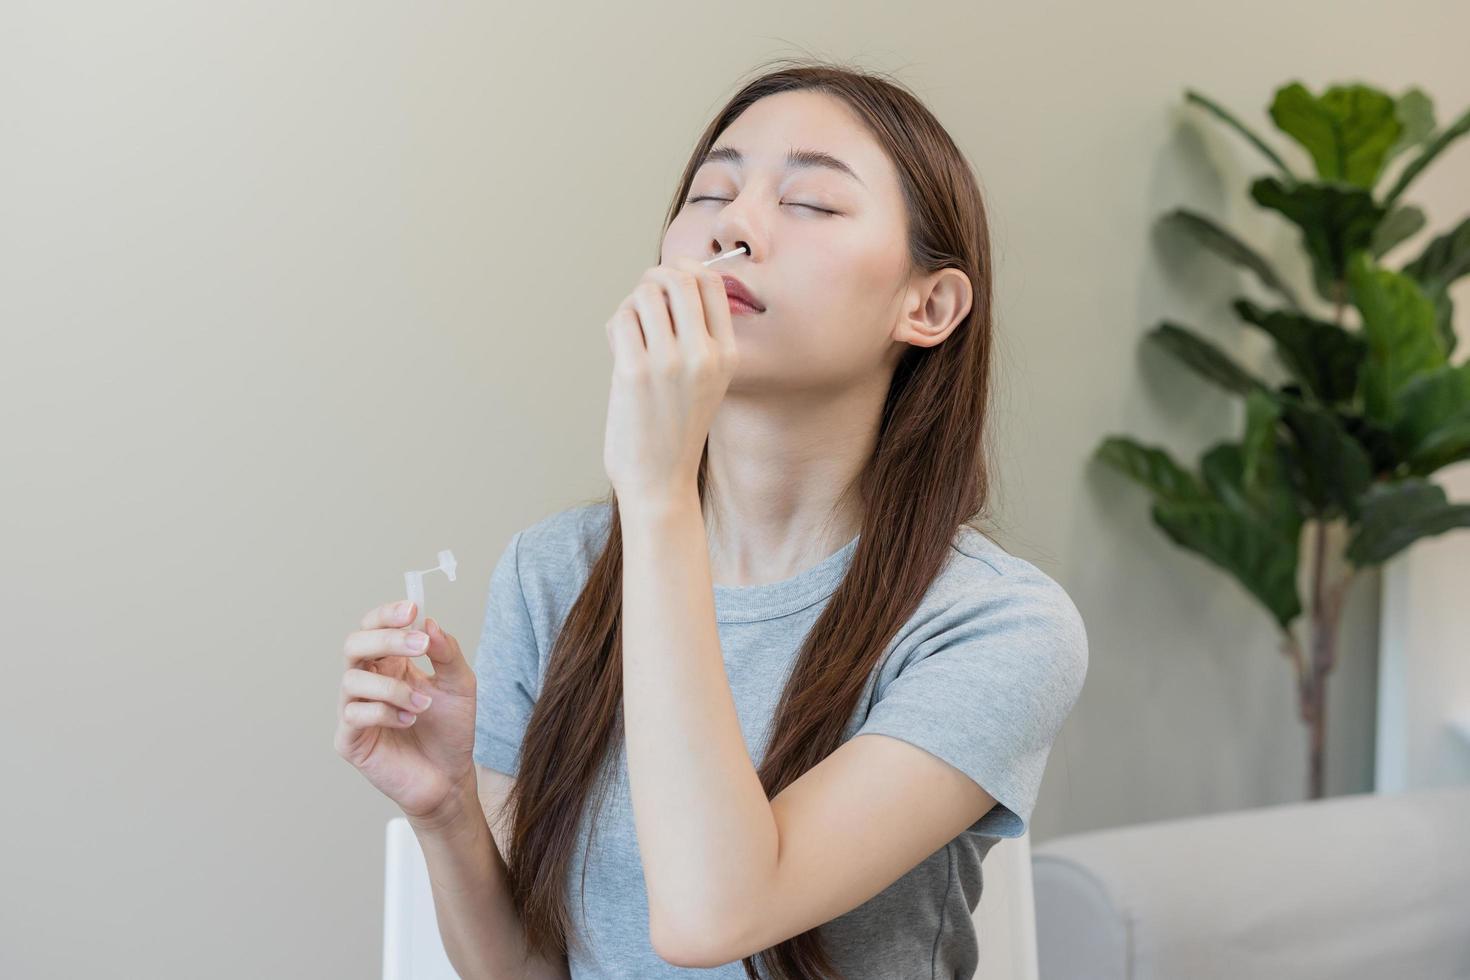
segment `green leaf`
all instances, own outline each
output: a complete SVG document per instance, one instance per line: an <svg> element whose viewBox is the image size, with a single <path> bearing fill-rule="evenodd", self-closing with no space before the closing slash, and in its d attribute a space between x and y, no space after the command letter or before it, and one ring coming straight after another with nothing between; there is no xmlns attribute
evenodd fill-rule
<svg viewBox="0 0 1470 980"><path fill-rule="evenodd" d="M1466 110L1455 122L1428 141L1422 151L1404 170L1383 201L1383 206L1387 208L1392 206L1422 170L1426 167L1455 140L1470 130L1470 110Z"/></svg>
<svg viewBox="0 0 1470 980"><path fill-rule="evenodd" d="M1280 418L1280 410L1274 399L1262 392L1253 392L1246 398L1246 431L1242 443L1242 457L1243 461L1242 486L1253 508L1260 509L1263 498L1275 489L1281 477L1275 464L1276 428Z"/></svg>
<svg viewBox="0 0 1470 980"><path fill-rule="evenodd" d="M1277 126L1304 147L1314 160L1318 176L1325 181L1339 181L1367 189L1372 188L1387 162L1390 150L1399 140L1404 128L1397 117L1395 100L1381 91L1359 84L1329 87L1319 99L1299 83L1294 82L1278 90L1269 112Z"/></svg>
<svg viewBox="0 0 1470 980"><path fill-rule="evenodd" d="M1154 521L1176 544L1193 551L1232 574L1238 582L1268 610L1279 625L1285 628L1302 611L1296 585L1298 545L1296 540L1282 537L1257 521L1218 502L1155 502L1151 511Z"/></svg>
<svg viewBox="0 0 1470 980"><path fill-rule="evenodd" d="M1419 257L1403 267L1402 272L1415 280L1429 293L1440 287L1447 287L1470 271L1470 217L1466 217L1452 230L1434 238L1425 248Z"/></svg>
<svg viewBox="0 0 1470 980"><path fill-rule="evenodd" d="M1265 310L1245 299L1237 299L1232 306L1239 315L1271 336L1275 342L1278 357L1289 372L1309 391L1324 403L1335 403L1350 400L1356 392L1359 372L1367 351L1367 345L1360 337L1332 323L1295 312Z"/></svg>
<svg viewBox="0 0 1470 980"><path fill-rule="evenodd" d="M1366 252L1355 253L1350 273L1353 301L1361 313L1368 354L1359 380L1366 416L1392 428L1396 413L1396 401L1399 391L1417 375L1445 365L1447 356L1439 332L1434 305L1411 277L1374 265Z"/></svg>
<svg viewBox="0 0 1470 980"><path fill-rule="evenodd" d="M1408 90L1395 101L1395 113L1401 127L1399 139L1389 150L1388 157L1390 161L1403 152L1422 143L1434 132L1435 118L1432 99L1419 88L1415 87Z"/></svg>
<svg viewBox="0 0 1470 980"><path fill-rule="evenodd" d="M1346 551L1347 560L1360 567L1381 564L1421 538L1436 535L1455 528L1470 527L1470 503L1450 504L1442 487L1418 478L1410 478L1398 483L1375 484L1361 501L1361 520Z"/></svg>
<svg viewBox="0 0 1470 980"><path fill-rule="evenodd" d="M1400 445L1389 429L1355 412L1338 407L1333 407L1344 429L1368 454L1373 474L1396 473L1407 464Z"/></svg>
<svg viewBox="0 0 1470 980"><path fill-rule="evenodd" d="M1446 286L1441 286L1430 293L1429 298L1435 309L1436 315L1436 324L1443 348L1447 357L1455 351L1458 339L1453 326L1453 302Z"/></svg>
<svg viewBox="0 0 1470 980"><path fill-rule="evenodd" d="M1345 277L1348 259L1354 251L1370 249L1375 231L1384 219L1386 209L1376 204L1367 190L1342 184L1299 183L1288 187L1270 176L1254 180L1250 190L1252 198L1260 205L1277 211L1301 229L1303 245L1312 261L1315 285L1320 296L1332 302L1338 301L1332 286Z"/></svg>
<svg viewBox="0 0 1470 980"><path fill-rule="evenodd" d="M1233 128L1272 162L1289 182L1295 182L1296 177L1286 163L1262 140L1238 119L1221 106L1196 91L1186 89L1186 99L1203 107Z"/></svg>
<svg viewBox="0 0 1470 980"><path fill-rule="evenodd" d="M1415 475L1427 475L1445 466L1470 458L1470 416L1459 416L1437 429L1426 438L1411 461L1411 472Z"/></svg>
<svg viewBox="0 0 1470 980"><path fill-rule="evenodd" d="M1340 513L1356 517L1359 498L1372 483L1373 471L1369 455L1330 410L1292 398L1282 397L1280 415L1293 436L1299 488L1312 505L1317 516L1329 519Z"/></svg>
<svg viewBox="0 0 1470 980"><path fill-rule="evenodd" d="M1458 366L1445 365L1415 377L1404 386L1398 397L1397 418L1393 431L1410 463L1412 473L1425 475L1470 454L1470 360Z"/></svg>
<svg viewBox="0 0 1470 980"><path fill-rule="evenodd" d="M1427 220L1422 210L1412 205L1405 205L1396 208L1387 214L1374 231L1370 247L1374 258L1380 257L1421 230L1425 225Z"/></svg>
<svg viewBox="0 0 1470 980"><path fill-rule="evenodd" d="M1453 326L1453 304L1448 288L1460 278L1470 272L1470 216L1450 231L1438 236L1429 243L1419 257L1406 265L1401 271L1420 284L1436 308L1436 321L1446 354L1452 354L1456 347L1458 339Z"/></svg>
<svg viewBox="0 0 1470 980"><path fill-rule="evenodd" d="M1263 285L1281 295L1293 307L1299 309L1301 305L1295 294L1261 255L1231 232L1203 214L1181 207L1164 215L1160 220L1173 223L1201 244L1228 260L1253 272Z"/></svg>
<svg viewBox="0 0 1470 980"><path fill-rule="evenodd" d="M1240 444L1223 440L1215 445L1201 456L1200 466L1202 478L1217 500L1239 513L1248 514L1252 513L1252 506L1245 493L1244 486L1244 455Z"/></svg>
<svg viewBox="0 0 1470 980"><path fill-rule="evenodd" d="M1283 451L1277 433L1281 418L1281 406L1272 396L1260 391L1254 391L1246 397L1246 429L1241 448L1242 469L1241 488L1251 513L1284 537L1294 540L1300 535L1301 516L1286 469Z"/></svg>
<svg viewBox="0 0 1470 980"><path fill-rule="evenodd" d="M1164 448L1145 445L1127 436L1110 436L1103 441L1095 452L1096 457L1117 469L1152 491L1156 498L1169 501L1206 501L1210 499L1209 493L1195 476L1176 462Z"/></svg>
<svg viewBox="0 0 1470 980"><path fill-rule="evenodd" d="M1230 391L1243 395L1255 390L1269 390L1266 385L1242 368L1216 345L1173 323L1164 321L1146 336L1163 347L1188 366L1207 379Z"/></svg>

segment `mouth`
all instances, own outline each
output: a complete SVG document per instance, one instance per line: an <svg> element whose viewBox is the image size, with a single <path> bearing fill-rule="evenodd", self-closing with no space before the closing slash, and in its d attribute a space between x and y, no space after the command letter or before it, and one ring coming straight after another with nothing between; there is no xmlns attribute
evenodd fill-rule
<svg viewBox="0 0 1470 980"><path fill-rule="evenodd" d="M723 275L722 279L724 283L732 313L760 313L765 311L765 306L738 278L732 275Z"/></svg>

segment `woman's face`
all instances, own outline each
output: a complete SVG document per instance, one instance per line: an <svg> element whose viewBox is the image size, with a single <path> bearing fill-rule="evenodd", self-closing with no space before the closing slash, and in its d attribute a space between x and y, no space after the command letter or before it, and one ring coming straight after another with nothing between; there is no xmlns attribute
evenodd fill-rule
<svg viewBox="0 0 1470 980"><path fill-rule="evenodd" d="M721 133L693 178L687 200L664 234L660 263L682 255L705 261L744 242L751 251L711 265L711 270L738 277L765 307L763 312L732 315L739 359L731 388L845 386L857 378L871 378L876 367L898 355L895 332L908 280L907 220L897 174L882 149L842 101L820 92L796 91L767 96L751 105ZM850 168L851 175L831 166L790 164L786 155L793 150L825 153Z"/></svg>

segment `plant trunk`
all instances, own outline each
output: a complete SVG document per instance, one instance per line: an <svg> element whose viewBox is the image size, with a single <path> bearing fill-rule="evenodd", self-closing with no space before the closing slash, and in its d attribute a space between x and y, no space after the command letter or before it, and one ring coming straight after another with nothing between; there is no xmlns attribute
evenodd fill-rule
<svg viewBox="0 0 1470 980"><path fill-rule="evenodd" d="M1355 571L1341 560L1341 541L1328 550L1332 527L1324 522L1312 522L1313 552L1311 573L1310 636L1309 655L1305 654L1295 636L1288 629L1283 648L1297 670L1300 717L1307 728L1308 758L1307 794L1309 799L1322 799L1325 794L1327 680L1336 662L1340 620L1346 591ZM1343 570L1333 582L1329 562L1343 566Z"/></svg>
<svg viewBox="0 0 1470 980"><path fill-rule="evenodd" d="M1336 661L1340 618L1345 594L1357 569L1342 558L1350 525L1344 521L1337 526L1344 534L1329 552L1328 540L1332 526L1320 519L1312 523L1314 538L1310 607L1311 655L1306 658L1288 629L1288 638L1299 681L1300 712L1308 731L1308 799L1322 799L1325 793L1327 679ZM1347 280L1340 278L1333 283L1334 321L1341 328L1347 296ZM1341 567L1340 577L1330 586L1329 556Z"/></svg>
<svg viewBox="0 0 1470 980"><path fill-rule="evenodd" d="M1325 735L1326 679L1325 675L1318 679L1310 695L1310 716L1307 722L1308 728L1309 756L1308 799L1322 799L1325 794Z"/></svg>

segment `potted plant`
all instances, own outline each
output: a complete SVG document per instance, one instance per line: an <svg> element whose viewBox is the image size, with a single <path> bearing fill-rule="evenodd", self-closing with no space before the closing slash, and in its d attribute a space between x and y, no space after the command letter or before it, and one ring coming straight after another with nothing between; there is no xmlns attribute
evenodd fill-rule
<svg viewBox="0 0 1470 980"><path fill-rule="evenodd" d="M1452 503L1430 477L1437 469L1470 457L1470 358L1451 363L1456 344L1448 287L1470 270L1470 217L1434 238L1411 260L1391 270L1384 257L1427 224L1423 211L1402 199L1416 177L1470 127L1470 110L1437 129L1431 99L1417 88L1396 97L1362 84L1333 85L1318 95L1294 81L1277 90L1268 112L1276 127L1308 152L1316 173L1300 175L1242 122L1203 95L1187 90L1186 98L1224 122L1262 153L1277 171L1251 181L1250 197L1297 227L1311 266L1313 292L1301 297L1254 248L1204 214L1181 207L1161 217L1207 249L1251 272L1273 298L1270 307L1239 297L1232 306L1242 321L1270 337L1286 379L1277 385L1254 375L1218 346L1179 324L1163 320L1146 336L1203 378L1244 399L1243 435L1205 449L1195 471L1180 465L1163 449L1117 434L1104 439L1094 455L1151 491L1153 521L1172 541L1227 571L1265 609L1281 632L1281 648L1296 677L1299 713L1308 734L1308 796L1323 797L1326 683L1336 660L1340 617L1348 587L1361 569L1380 564L1421 538L1470 524L1470 503ZM1309 595L1299 596L1299 566L1305 536ZM1399 157L1407 160L1386 192L1378 193L1380 181ZM1304 611L1310 621L1307 640L1297 634Z"/></svg>

